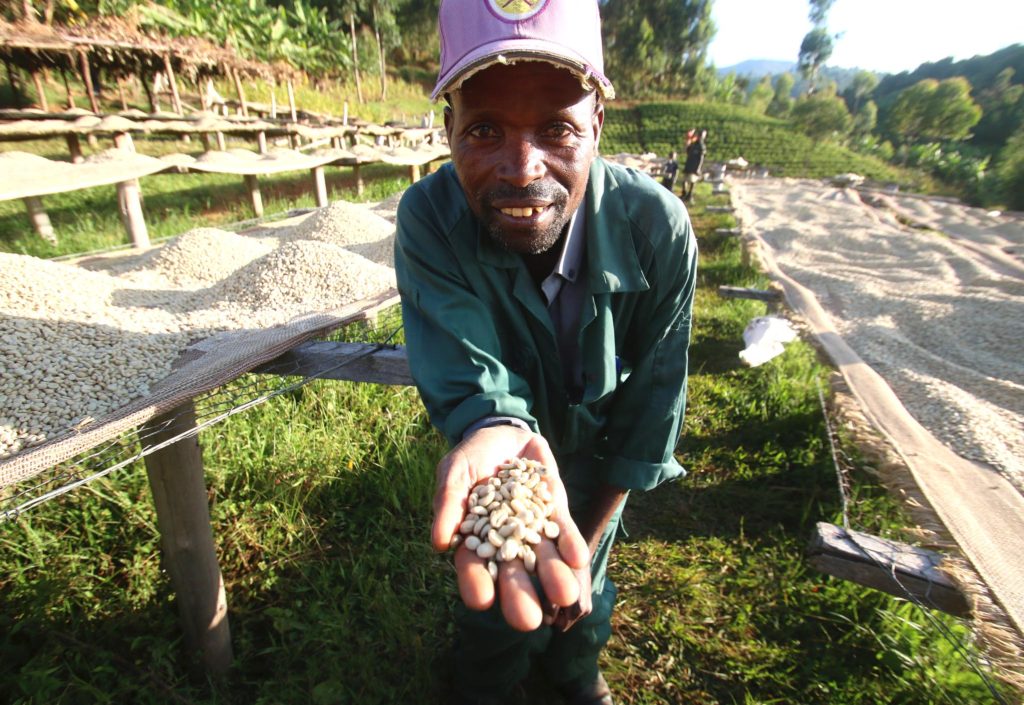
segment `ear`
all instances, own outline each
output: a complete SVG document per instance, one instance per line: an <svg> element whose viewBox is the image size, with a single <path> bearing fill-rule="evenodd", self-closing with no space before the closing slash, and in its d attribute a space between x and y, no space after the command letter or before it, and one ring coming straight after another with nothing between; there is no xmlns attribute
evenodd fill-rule
<svg viewBox="0 0 1024 705"><path fill-rule="evenodd" d="M446 105L443 110L443 115L446 134L449 146L452 144L452 132L454 121L452 105Z"/></svg>
<svg viewBox="0 0 1024 705"><path fill-rule="evenodd" d="M599 153L600 139L605 115L603 103L598 101L595 106L594 112L592 118L592 127L594 132L595 146L595 153Z"/></svg>

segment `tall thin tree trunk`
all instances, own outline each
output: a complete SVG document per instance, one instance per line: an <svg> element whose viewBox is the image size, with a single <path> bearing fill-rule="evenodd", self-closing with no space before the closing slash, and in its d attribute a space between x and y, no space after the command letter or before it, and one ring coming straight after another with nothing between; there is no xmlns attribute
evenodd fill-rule
<svg viewBox="0 0 1024 705"><path fill-rule="evenodd" d="M375 2L372 7L372 16L374 27L374 31L377 47L380 81L381 100L386 100L386 79L384 50L381 39L377 17L377 10Z"/></svg>
<svg viewBox="0 0 1024 705"><path fill-rule="evenodd" d="M357 91L357 96L360 104L364 104L364 100L362 92L360 76L358 60L357 41L354 20L354 13L350 13L349 19L350 21L350 30L352 45L352 50L353 68Z"/></svg>

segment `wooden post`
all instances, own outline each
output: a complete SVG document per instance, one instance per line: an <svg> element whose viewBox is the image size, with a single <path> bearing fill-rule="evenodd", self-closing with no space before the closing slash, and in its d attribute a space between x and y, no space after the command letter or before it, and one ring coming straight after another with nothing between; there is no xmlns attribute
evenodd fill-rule
<svg viewBox="0 0 1024 705"><path fill-rule="evenodd" d="M83 156L78 135L71 133L65 135L72 163L81 163L83 160Z"/></svg>
<svg viewBox="0 0 1024 705"><path fill-rule="evenodd" d="M28 197L24 199L33 228L44 240L53 245L57 245L58 243L52 224L44 208L40 197Z"/></svg>
<svg viewBox="0 0 1024 705"><path fill-rule="evenodd" d="M37 72L33 71L32 76L37 95L37 102L41 110L45 112L49 112L48 101L44 89L42 80L40 76Z"/></svg>
<svg viewBox="0 0 1024 705"><path fill-rule="evenodd" d="M328 205L328 194L326 184L324 166L319 166L312 169L312 174L314 182L316 202L318 207L323 207Z"/></svg>
<svg viewBox="0 0 1024 705"><path fill-rule="evenodd" d="M127 111L128 109L127 97L126 96L123 77L118 77L117 81L119 94L119 98L122 110L123 111Z"/></svg>
<svg viewBox="0 0 1024 705"><path fill-rule="evenodd" d="M197 438L194 434L153 451L144 457L156 511L165 563L174 588L188 648L195 652L210 675L223 675L229 668L233 659L225 590L217 559L210 520L201 453ZM148 449L157 447L196 427L194 404L190 401L144 424L140 430L143 446Z"/></svg>
<svg viewBox="0 0 1024 705"><path fill-rule="evenodd" d="M151 88L145 74L139 74L139 79L144 91L146 94L149 104L151 113L159 112L159 102L158 97Z"/></svg>
<svg viewBox="0 0 1024 705"><path fill-rule="evenodd" d="M72 109L76 108L72 89L66 73L63 69L61 73L66 92L67 109Z"/></svg>
<svg viewBox="0 0 1024 705"><path fill-rule="evenodd" d="M254 213L258 217L262 217L264 212L261 194L256 175L248 174L243 177L250 196L250 198Z"/></svg>
<svg viewBox="0 0 1024 705"><path fill-rule="evenodd" d="M270 96L271 100L270 119L275 121L277 117L276 85L276 80L270 82L271 92Z"/></svg>
<svg viewBox="0 0 1024 705"><path fill-rule="evenodd" d="M257 133L258 150L260 154L266 154L268 151L268 147L266 135L265 131L261 131Z"/></svg>
<svg viewBox="0 0 1024 705"><path fill-rule="evenodd" d="M364 191L364 184L361 173L361 169L359 164L355 164L353 168L356 185L356 189L357 195L363 195Z"/></svg>
<svg viewBox="0 0 1024 705"><path fill-rule="evenodd" d="M248 108L244 91L239 72L235 69L231 67L230 71L234 82L240 105L241 116L248 117Z"/></svg>
<svg viewBox="0 0 1024 705"><path fill-rule="evenodd" d="M226 144L225 137L223 132L217 131L215 134L216 141L218 150L222 151L226 151Z"/></svg>
<svg viewBox="0 0 1024 705"><path fill-rule="evenodd" d="M133 244L137 248L147 248L151 245L142 207L140 183L137 179L117 183L118 201L123 223ZM133 142L129 133L118 133L113 137L116 148L129 152L135 152Z"/></svg>
<svg viewBox="0 0 1024 705"><path fill-rule="evenodd" d="M80 67L84 83L90 103L92 112L99 115L101 111L93 85L89 63L87 53L85 49L79 49Z"/></svg>
<svg viewBox="0 0 1024 705"><path fill-rule="evenodd" d="M172 64L170 52L164 54L163 59L165 69L171 89L172 97L172 103L174 111L179 115L183 115L184 113L180 97Z"/></svg>
<svg viewBox="0 0 1024 705"><path fill-rule="evenodd" d="M416 183L420 178L420 165L414 164L409 166L409 170L410 182L412 184Z"/></svg>
<svg viewBox="0 0 1024 705"><path fill-rule="evenodd" d="M297 123L297 112L294 94L294 88L292 80L290 78L287 82L287 92L289 104L290 116L290 120L293 124ZM293 149L297 149L300 145L300 138L296 135L290 135L290 141Z"/></svg>

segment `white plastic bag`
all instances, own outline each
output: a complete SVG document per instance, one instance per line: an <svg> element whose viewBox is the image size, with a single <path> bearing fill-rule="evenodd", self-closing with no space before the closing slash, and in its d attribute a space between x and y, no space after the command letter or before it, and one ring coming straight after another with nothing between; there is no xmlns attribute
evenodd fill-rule
<svg viewBox="0 0 1024 705"><path fill-rule="evenodd" d="M784 344L796 339L797 333L788 320L774 316L765 316L752 319L744 329L743 338L747 347L739 353L740 359L749 366L753 367L758 366L781 354L784 350Z"/></svg>

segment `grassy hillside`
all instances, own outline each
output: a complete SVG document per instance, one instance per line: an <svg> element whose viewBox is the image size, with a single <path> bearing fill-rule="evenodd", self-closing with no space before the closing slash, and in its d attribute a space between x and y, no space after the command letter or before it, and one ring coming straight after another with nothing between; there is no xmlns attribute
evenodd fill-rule
<svg viewBox="0 0 1024 705"><path fill-rule="evenodd" d="M670 102L624 106L608 105L601 149L607 154L653 152L662 156L674 149L682 153L685 132L691 128L706 128L708 132L708 160L723 161L741 156L752 164L767 167L773 175L821 178L852 171L873 179L911 185L917 177L877 159L859 154L834 144L816 143L781 120L760 115L740 106L697 103Z"/></svg>

